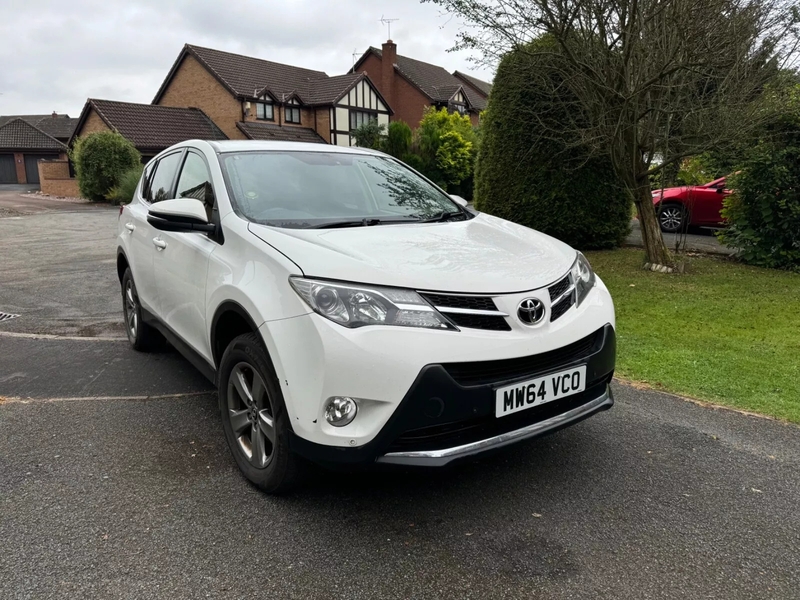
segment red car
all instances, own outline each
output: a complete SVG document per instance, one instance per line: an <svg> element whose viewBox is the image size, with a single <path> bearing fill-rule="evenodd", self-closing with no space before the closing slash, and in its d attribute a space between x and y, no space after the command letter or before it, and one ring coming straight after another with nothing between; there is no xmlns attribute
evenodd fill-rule
<svg viewBox="0 0 800 600"><path fill-rule="evenodd" d="M722 177L704 185L676 187L653 191L652 196L662 231L672 233L684 230L689 226L704 226L719 227L725 223L720 213L723 206L723 200L732 192L726 188L726 177Z"/></svg>

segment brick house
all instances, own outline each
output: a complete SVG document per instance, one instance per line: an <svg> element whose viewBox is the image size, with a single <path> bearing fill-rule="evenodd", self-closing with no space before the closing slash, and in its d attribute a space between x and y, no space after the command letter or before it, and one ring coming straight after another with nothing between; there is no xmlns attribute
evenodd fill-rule
<svg viewBox="0 0 800 600"><path fill-rule="evenodd" d="M145 162L161 151L176 143L190 139L220 140L228 138L203 111L197 108L182 108L94 99L89 98L86 102L69 143L71 146L78 137L100 131L117 131L134 144Z"/></svg>
<svg viewBox="0 0 800 600"><path fill-rule="evenodd" d="M153 100L153 105L177 107L196 107L204 111L230 139L246 139L306 141L350 146L353 142L350 132L367 120L374 119L386 125L393 111L368 75L360 73L351 73L332 77L322 72L187 44L183 48Z"/></svg>
<svg viewBox="0 0 800 600"><path fill-rule="evenodd" d="M27 116L18 117L3 117L0 126L0 183L38 184L40 182L38 166L38 162L43 159L66 159L66 147L64 143L33 125L31 121L39 122L35 117L50 118L49 115Z"/></svg>
<svg viewBox="0 0 800 600"><path fill-rule="evenodd" d="M355 64L351 72L364 73L372 77L381 93L394 110L394 118L405 122L413 128L419 124L425 108L429 106L442 107L468 115L474 125L478 125L480 112L485 109L491 84L458 72L451 74L442 67L397 54L397 45L389 39L380 49L371 46Z"/></svg>

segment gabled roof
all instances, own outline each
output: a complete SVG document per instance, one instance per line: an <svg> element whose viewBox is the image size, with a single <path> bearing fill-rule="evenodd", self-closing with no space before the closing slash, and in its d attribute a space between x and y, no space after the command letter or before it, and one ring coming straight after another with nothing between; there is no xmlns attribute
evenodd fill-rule
<svg viewBox="0 0 800 600"><path fill-rule="evenodd" d="M94 110L110 129L117 131L130 141L140 150L161 150L179 142L191 139L220 140L228 138L203 111L197 108L181 108L94 99L88 99L70 142L71 143L82 127L90 112Z"/></svg>
<svg viewBox="0 0 800 600"><path fill-rule="evenodd" d="M357 82L363 79L363 75L358 73L354 74L350 73L306 82L299 95L302 102L310 105L333 104L343 97Z"/></svg>
<svg viewBox="0 0 800 600"><path fill-rule="evenodd" d="M486 97L489 95L492 89L492 84L481 80L457 70L452 75L465 83L474 90Z"/></svg>
<svg viewBox="0 0 800 600"><path fill-rule="evenodd" d="M0 116L0 127L1 127L10 121L16 119L21 119L27 122L32 125L36 126L37 123L44 118L51 115L6 115L4 116Z"/></svg>
<svg viewBox="0 0 800 600"><path fill-rule="evenodd" d="M201 63L219 82L235 96L241 98L251 98L259 96L265 91L270 91L279 101L284 96L300 90L310 81L329 78L326 73L218 50L186 44L171 69L154 99L152 103L157 103L186 55L191 55Z"/></svg>
<svg viewBox="0 0 800 600"><path fill-rule="evenodd" d="M273 124L258 122L238 122L237 126L244 134L249 139L254 140L277 141L290 141L320 143L325 144L325 140L321 137L312 129L304 127L284 126Z"/></svg>
<svg viewBox="0 0 800 600"><path fill-rule="evenodd" d="M79 118L70 118L66 115L59 115L55 116L49 115L36 122L36 127L51 136L64 141L68 140L72 135L78 122Z"/></svg>
<svg viewBox="0 0 800 600"><path fill-rule="evenodd" d="M486 98L469 87L463 85L462 81L442 67L400 55L396 55L395 70L424 94L433 102L448 102L458 88L462 86L465 95L471 107L479 111L486 109ZM370 53L382 59L382 50L371 46L354 65L353 70L357 69Z"/></svg>
<svg viewBox="0 0 800 600"><path fill-rule="evenodd" d="M240 99L253 99L268 95L278 102L286 102L295 97L303 106L316 106L333 104L343 97L357 82L366 77L364 74L352 73L330 77L326 73L222 51L186 44L174 64L153 100L153 104L158 103L183 60L187 55L191 55L203 66L234 96ZM388 106L385 99L381 97L382 102ZM380 95L377 89L373 86L374 91Z"/></svg>
<svg viewBox="0 0 800 600"><path fill-rule="evenodd" d="M62 151L66 149L65 145L49 135L40 130L22 118L15 118L7 121L4 125L0 126L0 148L6 149L25 150L45 150Z"/></svg>

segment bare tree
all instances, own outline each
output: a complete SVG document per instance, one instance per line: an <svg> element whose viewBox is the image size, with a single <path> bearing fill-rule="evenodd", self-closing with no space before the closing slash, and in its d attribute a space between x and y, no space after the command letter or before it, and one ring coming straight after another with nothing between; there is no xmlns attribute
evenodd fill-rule
<svg viewBox="0 0 800 600"><path fill-rule="evenodd" d="M557 70L557 76L532 77L529 86L562 103L556 112L572 116L555 128L552 119L542 118L538 135L610 156L614 170L635 203L640 219L647 262L656 265L673 265L673 258L662 239L651 198L650 177L684 158L723 145L759 126L761 113L758 100L766 84L796 58L800 11L793 0L422 0L436 3L465 22L456 47L479 51L483 63L494 64L507 50L519 50ZM530 43L544 37L554 40L555 44Z"/></svg>

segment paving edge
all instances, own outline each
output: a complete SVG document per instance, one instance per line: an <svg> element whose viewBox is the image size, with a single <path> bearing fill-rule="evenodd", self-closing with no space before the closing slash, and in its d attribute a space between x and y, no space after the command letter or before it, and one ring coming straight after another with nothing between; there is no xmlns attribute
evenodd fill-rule
<svg viewBox="0 0 800 600"><path fill-rule="evenodd" d="M52 334L27 333L19 332L6 332L0 331L0 337L6 337L28 339L41 339L54 340L77 341L112 342L128 342L127 337L100 337L78 336L64 336Z"/></svg>
<svg viewBox="0 0 800 600"><path fill-rule="evenodd" d="M653 386L645 382L623 378L615 376L614 381L635 389L655 392L674 397L684 401L692 403L705 408L724 410L737 413L746 416L758 418L772 421L786 425L800 428L800 424L794 423L788 420L764 414L737 408L694 397L683 395Z"/></svg>

